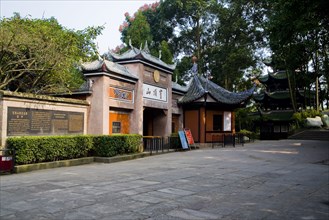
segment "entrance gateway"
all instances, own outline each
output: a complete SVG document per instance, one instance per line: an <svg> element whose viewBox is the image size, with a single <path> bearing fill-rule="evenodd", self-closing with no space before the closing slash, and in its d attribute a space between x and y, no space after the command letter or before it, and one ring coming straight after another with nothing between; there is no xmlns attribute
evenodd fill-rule
<svg viewBox="0 0 329 220"><path fill-rule="evenodd" d="M144 49L133 48L120 55L110 52L110 61L104 59L82 64L82 71L87 80L85 85L80 91L72 93L74 97L87 100L90 104L88 123L88 134L114 134L119 133L124 134L133 133L145 136L160 136L165 137L184 129L189 128L193 135L195 142L204 143L213 141L213 136L226 133L235 134L234 109L245 106L255 88L239 93L230 92L219 86L197 73L197 67L195 62L192 69L193 76L187 86L181 86L176 83L172 82L172 76L175 66L164 63L161 59L150 55L147 45Z"/></svg>
<svg viewBox="0 0 329 220"><path fill-rule="evenodd" d="M81 70L89 83L87 90L91 91L91 95L84 96L91 103L90 116L90 123L88 127L90 134L136 133L145 136L169 136L172 132L172 115L174 111L178 116L182 114L178 109L178 105L173 112L172 99L172 74L176 65L169 65L157 58L150 55L147 48L140 50L136 48L133 48L122 55L110 54L111 61L105 60L99 60L89 63L84 63ZM180 125L176 125L177 129Z"/></svg>

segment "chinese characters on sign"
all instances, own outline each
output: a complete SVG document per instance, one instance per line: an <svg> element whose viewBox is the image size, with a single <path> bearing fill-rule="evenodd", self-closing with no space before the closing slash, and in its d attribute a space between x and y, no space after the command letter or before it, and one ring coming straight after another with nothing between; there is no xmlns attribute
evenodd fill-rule
<svg viewBox="0 0 329 220"><path fill-rule="evenodd" d="M117 88L111 87L109 89L109 96L114 99L121 100L119 101L133 102L133 91L130 91Z"/></svg>
<svg viewBox="0 0 329 220"><path fill-rule="evenodd" d="M50 110L36 109L24 108L12 107L8 107L7 124L7 136L37 135L45 135L68 134L82 134L84 129L84 113L78 112L60 111Z"/></svg>
<svg viewBox="0 0 329 220"><path fill-rule="evenodd" d="M153 99L159 101L167 102L167 89L146 84L143 84L143 98Z"/></svg>

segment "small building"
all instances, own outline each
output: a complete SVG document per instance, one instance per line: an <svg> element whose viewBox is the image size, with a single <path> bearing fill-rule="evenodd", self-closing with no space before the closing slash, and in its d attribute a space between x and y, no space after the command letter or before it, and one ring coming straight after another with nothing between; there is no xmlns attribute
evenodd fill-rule
<svg viewBox="0 0 329 220"><path fill-rule="evenodd" d="M187 92L178 100L178 104L183 108L183 121L184 126L190 129L196 142L205 143L214 141L214 136L218 136L220 134L235 134L235 119L234 110L238 108L244 107L246 103L253 93L254 87L246 91L238 93L230 92L214 83L208 79L195 73L191 81Z"/></svg>

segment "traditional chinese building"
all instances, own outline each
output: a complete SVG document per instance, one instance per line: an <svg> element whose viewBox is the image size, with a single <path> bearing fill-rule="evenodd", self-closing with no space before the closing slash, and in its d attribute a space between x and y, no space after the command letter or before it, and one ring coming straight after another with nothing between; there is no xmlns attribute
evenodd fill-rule
<svg viewBox="0 0 329 220"><path fill-rule="evenodd" d="M147 47L143 49L132 48L121 55L111 53L109 60L105 59L83 64L81 69L87 81L82 89L72 95L89 101L90 105L88 123L88 134L136 133L145 136L168 136L172 133L176 133L184 128L190 128L196 142L204 143L212 141L212 135L220 133L234 133L234 109L244 106L253 93L253 89L240 93L233 93L226 90L207 79L198 75L194 68L193 76L188 85L184 87L172 82L172 74L176 65L168 65L156 57L152 56Z"/></svg>
<svg viewBox="0 0 329 220"><path fill-rule="evenodd" d="M121 55L111 54L112 61L103 60L82 64L82 72L89 82L92 82L92 94L86 97L91 104L89 123L89 133L95 134L135 133L147 136L169 136L172 131L172 116L173 112L172 105L172 75L175 65L169 65L165 63L160 59L150 55L148 49L140 50L136 48L130 48L132 49Z"/></svg>
<svg viewBox="0 0 329 220"><path fill-rule="evenodd" d="M289 86L286 71L277 71L275 72L271 72L265 75L258 78L259 81L265 88L253 96L254 101L259 104L258 112L260 116L260 121L259 125L260 129L260 139L278 139L287 138L288 134L291 129L292 117L294 112L293 109L289 90ZM306 91L302 88L296 89L296 99L297 109L304 109L308 106L312 106L315 100L315 96L314 92L310 91Z"/></svg>
<svg viewBox="0 0 329 220"><path fill-rule="evenodd" d="M178 104L183 108L183 125L191 130L196 142L205 143L215 141L213 137L222 134L235 134L235 119L234 110L238 108L244 107L254 91L254 87L246 91L238 93L229 92L229 91L223 88L204 77L197 74L195 67L191 82L189 84L187 92L178 100Z"/></svg>

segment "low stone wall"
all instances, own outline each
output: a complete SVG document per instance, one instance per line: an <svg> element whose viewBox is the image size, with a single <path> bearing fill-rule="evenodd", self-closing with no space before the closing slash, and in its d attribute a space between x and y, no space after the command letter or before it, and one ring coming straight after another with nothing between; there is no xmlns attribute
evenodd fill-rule
<svg viewBox="0 0 329 220"><path fill-rule="evenodd" d="M53 168L64 167L74 166L92 163L94 162L94 157L85 157L87 158L82 158L67 160L40 163L23 165L18 165L14 167L14 172L17 173L29 172L31 171L45 169Z"/></svg>
<svg viewBox="0 0 329 220"><path fill-rule="evenodd" d="M112 157L87 157L74 159L57 161L40 163L23 165L16 165L14 168L14 173L21 173L33 171L37 170L54 168L74 166L88 164L96 162L99 163L111 163L129 160L141 158L145 157L150 156L150 153L135 153L137 154L123 155Z"/></svg>

